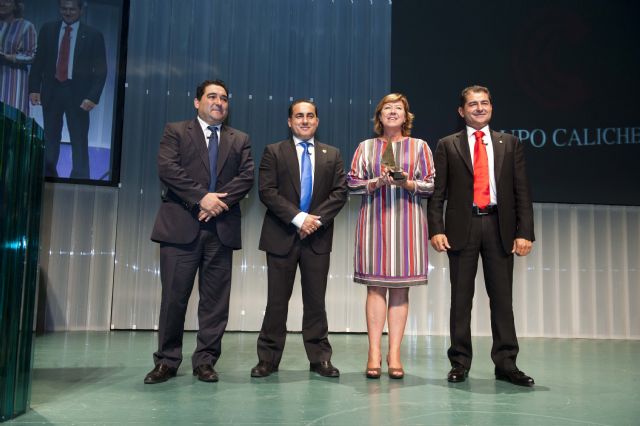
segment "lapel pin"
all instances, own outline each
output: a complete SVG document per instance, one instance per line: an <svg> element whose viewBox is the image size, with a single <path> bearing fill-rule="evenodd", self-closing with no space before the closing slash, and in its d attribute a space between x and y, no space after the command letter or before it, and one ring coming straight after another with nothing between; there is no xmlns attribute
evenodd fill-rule
<svg viewBox="0 0 640 426"><path fill-rule="evenodd" d="M326 154L327 152L327 150L326 149L322 149L322 152Z"/></svg>
<svg viewBox="0 0 640 426"><path fill-rule="evenodd" d="M499 143L501 144L504 142L501 140L499 140Z"/></svg>

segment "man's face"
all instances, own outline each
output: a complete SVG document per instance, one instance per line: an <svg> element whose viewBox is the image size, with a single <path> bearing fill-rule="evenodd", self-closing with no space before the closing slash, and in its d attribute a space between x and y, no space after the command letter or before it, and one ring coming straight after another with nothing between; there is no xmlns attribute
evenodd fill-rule
<svg viewBox="0 0 640 426"><path fill-rule="evenodd" d="M315 106L312 104L304 102L294 105L292 111L292 116L288 118L288 124L293 134L301 140L308 140L314 136L319 124L319 120L316 114Z"/></svg>
<svg viewBox="0 0 640 426"><path fill-rule="evenodd" d="M228 114L228 95L226 91L222 86L211 84L206 87L202 96L200 99L194 99L194 105L198 112L198 116L209 125L217 125L223 122L226 118Z"/></svg>
<svg viewBox="0 0 640 426"><path fill-rule="evenodd" d="M15 1L13 0L0 0L0 16L4 18L5 17L14 15L16 6L15 5Z"/></svg>
<svg viewBox="0 0 640 426"><path fill-rule="evenodd" d="M458 108L458 112L468 126L478 130L489 124L492 114L492 106L487 93L483 92L468 92L465 97L465 102L464 106Z"/></svg>
<svg viewBox="0 0 640 426"><path fill-rule="evenodd" d="M67 25L71 25L80 19L81 9L78 1L61 0L60 3L60 13L63 20Z"/></svg>

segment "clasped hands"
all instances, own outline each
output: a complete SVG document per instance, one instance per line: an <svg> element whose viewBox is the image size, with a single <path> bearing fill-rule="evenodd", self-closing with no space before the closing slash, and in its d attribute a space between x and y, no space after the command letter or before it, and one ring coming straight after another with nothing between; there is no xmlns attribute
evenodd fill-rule
<svg viewBox="0 0 640 426"><path fill-rule="evenodd" d="M219 215L224 212L229 210L229 206L220 199L226 197L229 193L207 193L200 201L199 205L201 210L198 213L198 220L201 221L208 222L211 218Z"/></svg>
<svg viewBox="0 0 640 426"><path fill-rule="evenodd" d="M302 225L298 231L301 240L312 234L318 230L322 224L320 220L320 216L312 215L313 214L308 214L305 219Z"/></svg>
<svg viewBox="0 0 640 426"><path fill-rule="evenodd" d="M415 188L415 183L408 179L409 174L403 171L401 172L406 178L400 181L395 181L390 174L388 169L384 166L382 166L381 171L381 176L379 176L375 182L375 189L378 189L386 185L392 185L399 186L404 189L412 192Z"/></svg>

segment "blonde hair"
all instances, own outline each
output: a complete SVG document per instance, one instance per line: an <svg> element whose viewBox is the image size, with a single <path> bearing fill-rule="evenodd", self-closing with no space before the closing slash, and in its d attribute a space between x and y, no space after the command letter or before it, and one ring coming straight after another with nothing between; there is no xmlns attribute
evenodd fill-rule
<svg viewBox="0 0 640 426"><path fill-rule="evenodd" d="M415 117L413 113L410 112L409 104L406 96L400 93L391 93L382 98L376 107L373 119L374 123L374 132L378 135L382 135L384 131L384 127L380 119L380 114L384 105L388 103L398 102L402 102L405 112L405 121L402 126L402 136L408 136L411 134L412 124Z"/></svg>

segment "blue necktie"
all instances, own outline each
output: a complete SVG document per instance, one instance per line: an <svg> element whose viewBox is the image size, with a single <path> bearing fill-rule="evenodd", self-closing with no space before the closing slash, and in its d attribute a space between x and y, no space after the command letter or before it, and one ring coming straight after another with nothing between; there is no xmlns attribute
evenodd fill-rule
<svg viewBox="0 0 640 426"><path fill-rule="evenodd" d="M217 168L218 146L218 138L216 126L207 126L211 133L209 137L209 142L208 147L209 153L210 179L209 192L215 192L216 183L217 179Z"/></svg>
<svg viewBox="0 0 640 426"><path fill-rule="evenodd" d="M310 142L301 142L300 145L302 145L304 149L301 160L301 186L300 209L304 212L308 212L310 207L312 191L312 170L309 150Z"/></svg>

